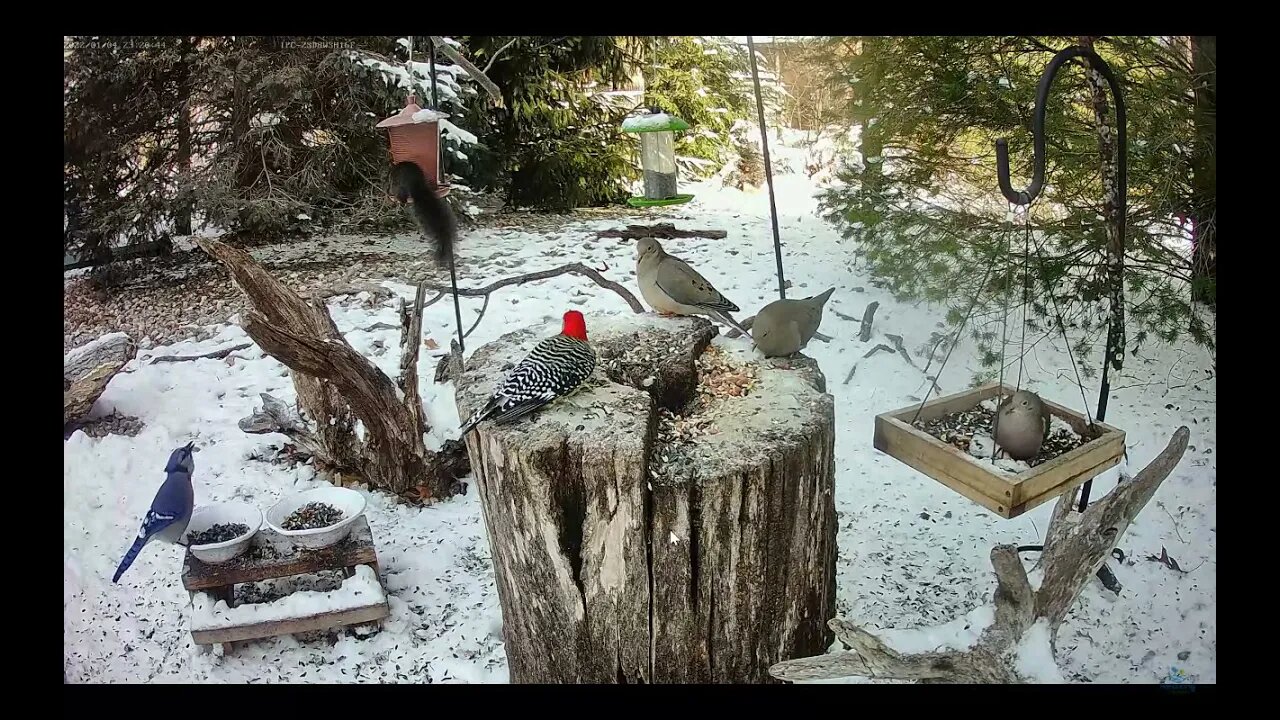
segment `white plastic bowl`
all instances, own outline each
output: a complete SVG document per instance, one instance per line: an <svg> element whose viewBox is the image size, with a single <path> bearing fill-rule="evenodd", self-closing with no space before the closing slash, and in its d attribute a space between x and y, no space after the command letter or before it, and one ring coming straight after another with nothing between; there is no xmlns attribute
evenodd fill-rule
<svg viewBox="0 0 1280 720"><path fill-rule="evenodd" d="M258 508L245 503L235 502L226 502L197 507L193 512L192 517L184 534L184 539L194 533L202 532L218 524L240 523L248 526L249 530L241 536L224 542L190 546L190 550L195 557L204 563L213 564L225 563L245 553L251 546L251 540L261 527L263 516Z"/></svg>
<svg viewBox="0 0 1280 720"><path fill-rule="evenodd" d="M269 509L264 518L271 529L290 540L297 548L316 549L330 546L342 541L350 534L354 522L365 512L366 500L362 494L351 489L336 487L323 487L284 497ZM331 526L306 530L287 530L280 526L291 513L311 502L324 503L343 511L343 519Z"/></svg>

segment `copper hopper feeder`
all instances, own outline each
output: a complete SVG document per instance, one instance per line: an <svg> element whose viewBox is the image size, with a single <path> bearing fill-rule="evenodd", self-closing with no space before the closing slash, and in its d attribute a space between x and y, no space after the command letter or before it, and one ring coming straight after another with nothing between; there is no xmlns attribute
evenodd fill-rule
<svg viewBox="0 0 1280 720"><path fill-rule="evenodd" d="M388 129L392 163L411 162L417 165L435 188L435 193L440 199L449 194L451 188L440 177L440 133L439 120L449 116L437 111L424 111L416 102L416 95L410 94L407 99L407 104L400 112L378 123L376 127ZM415 121L414 116L424 118Z"/></svg>

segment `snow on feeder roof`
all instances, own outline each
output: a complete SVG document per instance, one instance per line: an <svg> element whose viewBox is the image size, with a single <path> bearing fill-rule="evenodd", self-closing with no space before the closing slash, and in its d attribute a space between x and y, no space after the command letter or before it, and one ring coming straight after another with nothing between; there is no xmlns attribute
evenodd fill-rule
<svg viewBox="0 0 1280 720"><path fill-rule="evenodd" d="M417 104L415 95L410 95L404 108L394 115L379 122L376 127L388 129L392 163L411 162L418 165L436 188L436 195L443 198L452 190L440 177L440 121L450 117L446 114L432 109L423 109Z"/></svg>
<svg viewBox="0 0 1280 720"><path fill-rule="evenodd" d="M669 131L681 131L689 129L690 125L684 120L666 113L657 113L655 114L635 116L626 118L622 125L622 131L632 133L643 133Z"/></svg>
<svg viewBox="0 0 1280 720"><path fill-rule="evenodd" d="M624 132L641 134L641 162L644 180L644 196L628 198L628 204L634 207L647 207L680 204L693 199L691 194L677 194L678 178L674 142L674 132L688 129L690 124L679 118L662 112L628 117L621 126Z"/></svg>

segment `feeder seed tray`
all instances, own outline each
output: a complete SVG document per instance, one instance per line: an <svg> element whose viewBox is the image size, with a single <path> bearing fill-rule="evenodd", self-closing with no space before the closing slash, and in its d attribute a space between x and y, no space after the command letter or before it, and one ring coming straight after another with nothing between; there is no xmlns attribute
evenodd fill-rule
<svg viewBox="0 0 1280 720"><path fill-rule="evenodd" d="M1069 424L1076 433L1088 439L1083 445L1017 474L993 467L990 462L976 458L912 425L920 404L877 415L873 446L1005 518L1015 517L1089 480L1118 463L1125 451L1125 432L1097 421L1091 430L1087 418L1066 407L1044 400L1050 412ZM986 399L1015 392L1009 385L991 384L938 398L924 404L917 419L926 421L974 408Z"/></svg>

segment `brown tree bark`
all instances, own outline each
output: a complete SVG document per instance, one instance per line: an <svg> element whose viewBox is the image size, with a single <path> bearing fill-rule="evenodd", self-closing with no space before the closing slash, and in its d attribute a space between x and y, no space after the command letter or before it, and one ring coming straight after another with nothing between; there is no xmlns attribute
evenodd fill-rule
<svg viewBox="0 0 1280 720"><path fill-rule="evenodd" d="M414 303L401 303L402 339L401 374L395 383L346 342L335 326L322 298L303 299L262 268L248 253L216 241L202 238L196 241L203 250L223 265L253 305L240 324L262 350L290 368L298 398L298 418L284 418L279 408L267 408L242 423L242 428L254 432L271 431L269 420L279 418L278 431L304 440L322 466L340 473L363 477L374 487L398 494L417 488L419 495L440 499L456 493L461 487L435 454L426 450L422 437L429 429L422 414L418 388L417 366L421 333L421 314L425 288L420 286ZM357 421L364 426L364 439L356 436Z"/></svg>
<svg viewBox="0 0 1280 720"><path fill-rule="evenodd" d="M92 408L111 380L136 355L136 345L126 333L112 333L72 350L64 355L64 426L82 419Z"/></svg>
<svg viewBox="0 0 1280 720"><path fill-rule="evenodd" d="M1103 213L1107 239L1107 284L1111 310L1108 328L1108 346L1115 349L1110 359L1112 371L1121 372L1126 352L1124 265L1125 251L1120 232L1121 223L1128 221L1120 215L1120 185L1118 175L1118 130L1109 95L1109 84L1102 74L1085 60L1081 59L1088 67L1086 71L1099 143L1099 154L1104 195ZM1079 38L1082 46L1094 51L1093 37L1086 36Z"/></svg>
<svg viewBox="0 0 1280 720"><path fill-rule="evenodd" d="M513 683L643 683L769 682L768 666L781 660L824 653L833 637L825 622L833 616L835 603L834 410L821 373L812 360L747 362L755 383L745 396L708 399L707 348L715 329L703 319L635 315L589 330L601 361L595 377L578 393L512 425L481 424L467 439L489 534L504 619L504 639ZM464 369L454 355L459 411L464 417L482 404L509 364L517 361L544 332L533 330L507 335L475 351Z"/></svg>
<svg viewBox="0 0 1280 720"><path fill-rule="evenodd" d="M1203 302L1216 309L1216 36L1191 36L1195 107L1196 144L1193 161L1193 206L1192 210L1193 236L1192 279L1193 300Z"/></svg>

